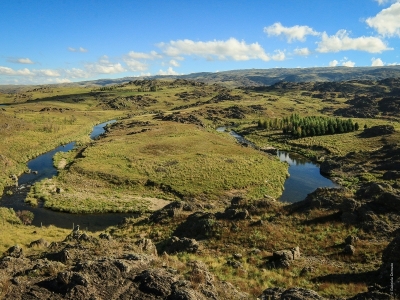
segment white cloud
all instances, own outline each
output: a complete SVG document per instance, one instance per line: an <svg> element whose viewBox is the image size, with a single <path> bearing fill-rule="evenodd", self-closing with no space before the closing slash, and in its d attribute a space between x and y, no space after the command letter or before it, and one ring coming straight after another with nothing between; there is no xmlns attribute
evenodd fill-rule
<svg viewBox="0 0 400 300"><path fill-rule="evenodd" d="M388 48L386 44L379 38L375 37L365 37L351 38L346 30L339 30L335 35L329 36L324 32L321 40L318 44L317 51L323 53L332 52L336 52L350 50L355 50L364 51L372 53L379 53L386 50L392 50L392 48Z"/></svg>
<svg viewBox="0 0 400 300"><path fill-rule="evenodd" d="M277 53L273 55L272 58L273 60L277 61L281 61L285 60L286 57L284 52L279 50L274 51Z"/></svg>
<svg viewBox="0 0 400 300"><path fill-rule="evenodd" d="M98 63L89 63L85 65L86 70L89 72L93 74L110 74L121 73L126 71L122 66L120 63L111 63L108 58L107 56L104 56L100 58Z"/></svg>
<svg viewBox="0 0 400 300"><path fill-rule="evenodd" d="M379 5L383 5L387 3L392 3L397 1L399 0L373 0L376 1Z"/></svg>
<svg viewBox="0 0 400 300"><path fill-rule="evenodd" d="M40 70L36 70L34 71L36 75L43 76L56 77L60 76L60 73L58 71L49 69L44 69Z"/></svg>
<svg viewBox="0 0 400 300"><path fill-rule="evenodd" d="M187 39L183 40L171 41L168 43L161 43L157 45L164 50L162 51L167 55L175 58L184 55L194 55L203 57L210 60L214 59L223 60L231 59L235 61L245 61L253 59L260 59L264 61L269 61L270 57L265 52L263 48L257 43L247 44L243 41L240 42L234 38L231 38L225 41L220 41L216 40L204 42L201 41L197 42Z"/></svg>
<svg viewBox="0 0 400 300"><path fill-rule="evenodd" d="M59 83L69 83L72 81L66 78L56 78L55 77L54 82Z"/></svg>
<svg viewBox="0 0 400 300"><path fill-rule="evenodd" d="M34 62L28 58L9 58L6 60L13 63L24 64L34 64Z"/></svg>
<svg viewBox="0 0 400 300"><path fill-rule="evenodd" d="M83 53L88 52L88 50L82 47L76 48L70 47L66 48L69 50L67 51L74 52L79 52Z"/></svg>
<svg viewBox="0 0 400 300"><path fill-rule="evenodd" d="M128 54L129 57L133 59L161 59L162 57L163 56L159 54L155 51L152 51L149 53L138 52L130 51Z"/></svg>
<svg viewBox="0 0 400 300"><path fill-rule="evenodd" d="M66 75L70 78L85 78L89 77L89 73L81 69L75 68L71 68L73 69L69 69L65 70Z"/></svg>
<svg viewBox="0 0 400 300"><path fill-rule="evenodd" d="M30 70L26 68L18 70L14 70L14 69L8 67L4 67L0 66L0 74L3 75L7 75L16 76L20 75L25 76L33 75L33 74Z"/></svg>
<svg viewBox="0 0 400 300"><path fill-rule="evenodd" d="M342 66L349 67L354 67L355 65L355 63L349 60L348 61L344 61L342 64Z"/></svg>
<svg viewBox="0 0 400 300"><path fill-rule="evenodd" d="M384 66L384 65L383 61L379 58L372 58L371 61L372 62L371 66Z"/></svg>
<svg viewBox="0 0 400 300"><path fill-rule="evenodd" d="M305 41L307 35L311 35L315 36L320 34L319 33L308 26L302 26L296 25L292 27L285 27L279 22L278 22L268 27L264 27L264 32L269 36L275 36L284 35L289 43L296 40L303 41Z"/></svg>
<svg viewBox="0 0 400 300"><path fill-rule="evenodd" d="M134 72L139 71L144 71L148 69L148 65L147 64L132 58L127 57L123 59L124 61L127 65L129 70Z"/></svg>
<svg viewBox="0 0 400 300"><path fill-rule="evenodd" d="M307 56L311 54L311 51L307 48L297 48L294 50L294 54L296 55L303 56Z"/></svg>
<svg viewBox="0 0 400 300"><path fill-rule="evenodd" d="M181 66L180 65L176 60L172 59L173 60L170 60L169 64L172 66L177 67Z"/></svg>
<svg viewBox="0 0 400 300"><path fill-rule="evenodd" d="M336 67L337 66L339 62L336 60L332 60L334 61L330 61L329 64L330 67Z"/></svg>
<svg viewBox="0 0 400 300"><path fill-rule="evenodd" d="M175 71L174 71L172 67L170 67L165 71L164 71L161 69L159 70L158 75L177 75L179 74Z"/></svg>
<svg viewBox="0 0 400 300"><path fill-rule="evenodd" d="M398 2L393 4L389 7L385 9L378 13L375 17L371 17L366 20L366 23L371 27L375 29L381 35L390 37L393 36L400 36L400 2Z"/></svg>

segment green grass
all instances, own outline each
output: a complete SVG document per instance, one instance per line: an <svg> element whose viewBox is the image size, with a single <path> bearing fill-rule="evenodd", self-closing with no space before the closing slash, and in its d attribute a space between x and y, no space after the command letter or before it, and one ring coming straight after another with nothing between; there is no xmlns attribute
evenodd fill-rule
<svg viewBox="0 0 400 300"><path fill-rule="evenodd" d="M79 212L130 211L141 210L140 206L147 207L146 203L139 204L134 199L154 198L175 199L183 198L187 199L196 198L208 201L217 201L221 198L228 198L235 194L240 194L252 199L257 199L266 195L277 197L281 194L283 185L287 172L287 166L274 157L269 156L255 150L238 145L233 138L223 133L210 132L192 125L167 122L161 122L147 127L150 131L129 135L133 130L121 125L106 137L97 141L83 151L84 158L76 159L68 170L62 171L59 177L39 184L35 188L37 196L45 199L45 207L58 210ZM55 185L69 192L58 194L54 193ZM61 154L57 157L65 156Z"/></svg>

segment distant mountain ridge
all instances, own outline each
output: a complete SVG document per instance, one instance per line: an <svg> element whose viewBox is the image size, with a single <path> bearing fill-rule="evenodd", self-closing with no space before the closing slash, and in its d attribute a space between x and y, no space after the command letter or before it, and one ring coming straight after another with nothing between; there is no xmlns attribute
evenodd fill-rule
<svg viewBox="0 0 400 300"><path fill-rule="evenodd" d="M159 75L144 77L126 77L115 79L102 79L90 81L84 81L72 83L57 84L54 86L92 86L104 86L114 84L120 84L139 79L164 79L168 78L173 79L182 79L193 80L211 84L218 83L229 87L250 86L267 86L272 85L280 81L295 82L315 82L361 80L379 80L400 77L400 65L394 66L370 67L329 67L307 68L282 68L260 69L252 69L236 70L217 72L202 72L183 75ZM0 85L0 91L6 92L20 88L24 86Z"/></svg>

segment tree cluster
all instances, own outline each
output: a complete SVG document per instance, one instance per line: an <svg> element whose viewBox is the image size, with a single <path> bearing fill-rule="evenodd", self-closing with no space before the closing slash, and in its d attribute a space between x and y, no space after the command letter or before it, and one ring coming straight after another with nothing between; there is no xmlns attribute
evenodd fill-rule
<svg viewBox="0 0 400 300"><path fill-rule="evenodd" d="M266 120L258 120L258 127L267 130L282 130L283 134L291 135L296 138L311 136L327 135L343 133L354 131L359 129L359 124L354 122L350 119L344 119L319 116L313 116L301 117L297 114L292 114L291 116L279 119L277 118Z"/></svg>

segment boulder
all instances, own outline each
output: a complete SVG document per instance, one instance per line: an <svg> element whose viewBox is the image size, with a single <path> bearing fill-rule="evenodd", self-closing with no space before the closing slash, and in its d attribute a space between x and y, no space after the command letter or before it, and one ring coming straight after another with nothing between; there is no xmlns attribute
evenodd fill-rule
<svg viewBox="0 0 400 300"><path fill-rule="evenodd" d="M49 247L50 243L42 238L38 240L36 240L30 243L28 247Z"/></svg>
<svg viewBox="0 0 400 300"><path fill-rule="evenodd" d="M323 300L324 298L320 296L314 291L296 287L286 290L282 288L269 288L263 291L262 295L258 296L260 300L316 300Z"/></svg>
<svg viewBox="0 0 400 300"><path fill-rule="evenodd" d="M199 243L194 239L187 238L185 237L181 238L174 236L167 241L166 252L169 253L186 252L190 253L194 253L198 251L199 247Z"/></svg>
<svg viewBox="0 0 400 300"><path fill-rule="evenodd" d="M328 159L324 161L323 161L320 166L320 173L324 175L328 175L328 176L332 175L334 171L340 169L341 165L341 163L336 160Z"/></svg>
<svg viewBox="0 0 400 300"><path fill-rule="evenodd" d="M151 239L144 238L139 240L135 243L142 252L154 255L157 255L157 251L156 247L152 241Z"/></svg>
<svg viewBox="0 0 400 300"><path fill-rule="evenodd" d="M149 269L151 270L146 270L141 273L134 278L134 281L139 282L139 289L143 292L148 294L152 294L161 297L168 297L172 292L171 285L178 280L176 277L168 272L162 269Z"/></svg>
<svg viewBox="0 0 400 300"><path fill-rule="evenodd" d="M349 235L351 236L349 236L345 239L345 243L348 245L350 245L354 246L359 240L359 238L355 236Z"/></svg>
<svg viewBox="0 0 400 300"><path fill-rule="evenodd" d="M23 257L23 250L19 245L15 245L11 247L5 252L5 256L9 256L11 257L18 258Z"/></svg>
<svg viewBox="0 0 400 300"><path fill-rule="evenodd" d="M108 241L112 240L112 238L110 234L106 233L101 233L99 236L100 239L110 240Z"/></svg>
<svg viewBox="0 0 400 300"><path fill-rule="evenodd" d="M353 255L354 255L356 250L354 246L349 244L347 244L344 249L343 252L344 254Z"/></svg>
<svg viewBox="0 0 400 300"><path fill-rule="evenodd" d="M281 250L273 252L273 255L271 260L270 261L273 267L280 268L289 268L292 262L295 260L299 259L301 254L300 251L299 247L296 247L289 250Z"/></svg>

